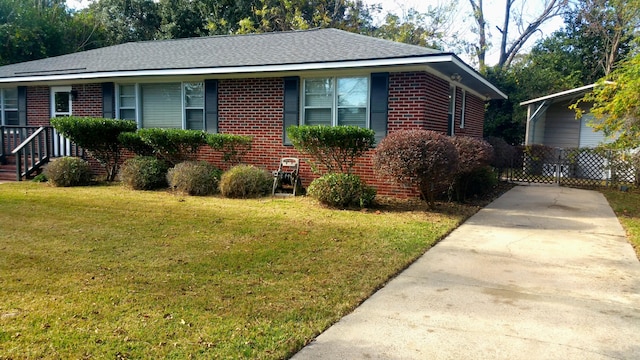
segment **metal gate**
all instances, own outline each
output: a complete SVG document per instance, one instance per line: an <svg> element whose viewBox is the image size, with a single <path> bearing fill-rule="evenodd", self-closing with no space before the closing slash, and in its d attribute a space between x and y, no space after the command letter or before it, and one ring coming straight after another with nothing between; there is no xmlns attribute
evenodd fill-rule
<svg viewBox="0 0 640 360"><path fill-rule="evenodd" d="M638 170L633 165L631 152L595 148L552 148L540 145L533 145L519 148L513 163L507 174L508 180L514 182L539 183L557 184L566 186L587 187L613 186L624 185L638 185L640 180Z"/></svg>

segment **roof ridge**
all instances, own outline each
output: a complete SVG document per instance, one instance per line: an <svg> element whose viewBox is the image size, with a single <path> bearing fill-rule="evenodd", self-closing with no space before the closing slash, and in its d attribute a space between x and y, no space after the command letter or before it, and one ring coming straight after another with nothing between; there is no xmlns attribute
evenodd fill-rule
<svg viewBox="0 0 640 360"><path fill-rule="evenodd" d="M314 27L316 28L294 30L296 29L281 31L276 31L257 33L231 34L219 34L203 36L198 36L182 38L162 39L153 40L149 40L133 41L125 43L112 45L113 46L128 44L153 43L164 42L190 41L209 39L228 38L249 37L268 36L288 34L294 33L298 33L309 32L321 30L329 30L329 29L347 32L343 30L332 28L326 28Z"/></svg>

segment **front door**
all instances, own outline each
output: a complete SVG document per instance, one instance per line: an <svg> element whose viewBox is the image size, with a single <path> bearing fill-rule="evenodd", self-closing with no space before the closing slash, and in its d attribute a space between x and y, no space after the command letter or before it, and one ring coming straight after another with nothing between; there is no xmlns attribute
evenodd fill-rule
<svg viewBox="0 0 640 360"><path fill-rule="evenodd" d="M72 106L73 99L71 86L57 86L51 88L51 117L57 117L72 116ZM57 157L67 155L71 153L71 144L69 140L60 135L54 130L53 136L54 148L54 156Z"/></svg>

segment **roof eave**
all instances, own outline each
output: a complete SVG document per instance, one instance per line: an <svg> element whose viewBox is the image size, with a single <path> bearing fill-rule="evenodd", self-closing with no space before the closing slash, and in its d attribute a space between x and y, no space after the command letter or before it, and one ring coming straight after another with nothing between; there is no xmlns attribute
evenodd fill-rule
<svg viewBox="0 0 640 360"><path fill-rule="evenodd" d="M525 101L520 103L520 106L524 106L537 103L542 101L549 100L553 100L555 99L578 94L582 93L586 93L590 91L594 88L600 84L597 83L592 84L556 93L533 99ZM610 83L609 81L604 83Z"/></svg>
<svg viewBox="0 0 640 360"><path fill-rule="evenodd" d="M479 83L483 89L474 89L479 93L484 95L486 99L499 98L506 98L508 97L468 65L451 53L432 54L407 57L371 59L344 61L284 64L221 67L186 68L178 69L155 69L97 72L80 72L61 74L52 74L17 76L0 78L0 84L17 83L21 84L87 80L159 76L225 75L232 74L253 74L322 70L364 68L376 68L409 65L431 65L441 63L449 63L455 66L455 70L469 75Z"/></svg>

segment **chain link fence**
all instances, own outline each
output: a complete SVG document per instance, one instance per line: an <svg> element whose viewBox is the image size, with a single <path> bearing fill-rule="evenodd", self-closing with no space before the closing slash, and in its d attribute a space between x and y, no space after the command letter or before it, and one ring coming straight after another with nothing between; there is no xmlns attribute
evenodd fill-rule
<svg viewBox="0 0 640 360"><path fill-rule="evenodd" d="M517 154L510 169L506 173L507 180L513 182L544 183L578 187L640 186L640 169L634 165L633 155L631 152L598 148L552 148L540 145L533 145L518 148Z"/></svg>

